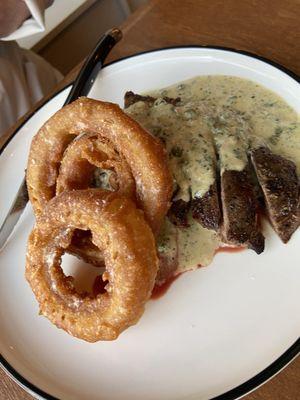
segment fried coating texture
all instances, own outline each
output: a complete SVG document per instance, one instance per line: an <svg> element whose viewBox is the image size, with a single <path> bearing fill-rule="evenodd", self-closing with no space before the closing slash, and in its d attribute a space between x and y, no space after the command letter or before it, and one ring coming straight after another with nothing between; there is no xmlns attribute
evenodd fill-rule
<svg viewBox="0 0 300 400"><path fill-rule="evenodd" d="M165 150L160 141L147 132L136 122L122 111L117 105L82 97L61 109L48 120L37 133L32 142L27 167L27 184L30 200L37 218L41 215L43 209L49 200L55 196L57 180L61 163L65 150L76 137L84 132L99 135L103 141L108 141L114 149L128 164L135 183L137 203L144 211L146 219L155 233L159 230L162 221L169 207L172 193L172 178L167 163L167 156Z"/></svg>
<svg viewBox="0 0 300 400"><path fill-rule="evenodd" d="M97 184L93 182L97 169L109 171L112 172L107 185L111 191L118 191L119 194L135 199L135 182L128 164L124 158L120 154L116 152L112 145L109 141L102 138L101 135L85 133L79 136L74 140L70 144L65 151L62 159L56 184L56 194L59 194L66 190L88 189Z"/></svg>
<svg viewBox="0 0 300 400"><path fill-rule="evenodd" d="M108 190L115 191L136 201L136 191L135 182L128 164L124 158L116 151L111 143L106 139L102 138L100 134L84 133L75 138L68 146L63 155L56 183L56 195L68 190L87 189L100 184ZM104 262L102 254L96 246L92 243L89 232L79 232L74 233L70 246L68 248L68 252L95 266L102 267ZM101 175L96 173L100 171L105 171L110 172L110 176L104 173L104 177L108 177L107 181L100 182Z"/></svg>
<svg viewBox="0 0 300 400"><path fill-rule="evenodd" d="M143 216L143 212L137 209L131 200L115 193L93 189L61 193L48 203L29 237L26 264L26 277L39 303L41 314L45 316L54 324L74 336L89 342L116 339L122 331L137 322L143 313L145 303L150 297L158 267L158 261L153 233ZM93 243L104 253L106 269L103 275L103 280L108 282L105 293L94 296L76 291L73 282L73 278L65 276L60 266L62 254L69 245L74 229L91 230Z"/></svg>

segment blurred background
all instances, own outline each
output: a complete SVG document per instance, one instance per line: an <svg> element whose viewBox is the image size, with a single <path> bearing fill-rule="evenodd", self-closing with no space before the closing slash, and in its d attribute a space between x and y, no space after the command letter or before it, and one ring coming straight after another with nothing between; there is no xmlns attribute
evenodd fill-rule
<svg viewBox="0 0 300 400"><path fill-rule="evenodd" d="M45 12L45 17L46 31L21 39L17 41L20 46L34 51L45 59L64 75L87 56L99 38L105 31L113 26L117 26L123 22L127 17L141 5L146 3L149 0L56 0Z"/></svg>

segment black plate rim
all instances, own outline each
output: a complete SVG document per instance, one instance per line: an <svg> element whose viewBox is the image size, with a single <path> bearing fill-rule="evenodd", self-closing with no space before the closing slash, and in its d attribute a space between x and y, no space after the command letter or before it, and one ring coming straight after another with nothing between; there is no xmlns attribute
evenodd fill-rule
<svg viewBox="0 0 300 400"><path fill-rule="evenodd" d="M298 338L291 347L288 348L283 354L267 367L256 375L245 382L230 390L220 395L208 400L237 400L259 387L275 376L300 354L300 338ZM202 45L182 45L180 46L173 46L158 48L152 50L140 52L124 57L118 59L104 65L103 68L128 59L140 56L145 54L174 49L201 48L226 51L241 54L264 62L280 70L295 80L300 84L300 77L296 74L285 67L277 63L266 58L247 51L234 49L229 47ZM30 382L20 374L8 363L4 357L0 354L0 367L21 387L30 394L44 400L65 400L57 398L42 390ZM9 138L5 141L0 150L0 156L10 142L29 119L51 100L72 85L70 84L64 87L54 94L38 107L34 112L30 113L22 123Z"/></svg>

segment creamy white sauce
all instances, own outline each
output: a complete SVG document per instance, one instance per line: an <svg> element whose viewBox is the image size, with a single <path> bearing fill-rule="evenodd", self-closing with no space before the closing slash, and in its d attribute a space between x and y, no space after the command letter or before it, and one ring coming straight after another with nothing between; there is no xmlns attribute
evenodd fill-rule
<svg viewBox="0 0 300 400"><path fill-rule="evenodd" d="M247 151L264 143L276 154L281 155L295 162L299 176L300 174L300 128L299 115L278 95L252 81L236 77L215 75L198 77L179 83L167 88L147 93L159 99L151 106L143 102L137 102L125 110L144 127L164 142L169 156L169 163L174 179L174 188L177 189L175 199L189 200L190 196L195 197L203 196L215 179L215 167L216 163L214 146L218 153L221 172L225 170L242 170L247 162ZM176 251L179 265L177 272L195 268L199 265L209 265L220 242L215 232L204 228L190 218L190 228L179 229L166 220L159 242L159 252L167 257L174 257ZM165 96L173 98L180 97L181 102L175 106L164 101Z"/></svg>
<svg viewBox="0 0 300 400"><path fill-rule="evenodd" d="M176 198L188 201L190 197L190 190L194 198L196 194L200 196L205 194L215 179L215 158L213 145L210 130L206 122L202 117L201 113L191 109L189 104L174 106L165 102L162 98L159 98L152 107L143 102L137 102L126 110L132 117L142 124L144 128L148 130L164 142L169 156L169 164L174 177L174 181L178 184L179 189Z"/></svg>
<svg viewBox="0 0 300 400"><path fill-rule="evenodd" d="M264 142L275 153L283 156L291 160L296 164L298 175L300 175L300 121L299 114L286 103L280 96L260 85L252 81L236 77L211 75L193 78L170 87L149 93L155 96L181 97L183 104L189 103L200 104L209 112L206 118L209 124L213 124L216 118L224 117L225 123L229 121L226 115L229 110L232 120L236 114L237 123L236 128L248 137L251 146L256 146Z"/></svg>
<svg viewBox="0 0 300 400"><path fill-rule="evenodd" d="M187 270L194 269L200 266L206 266L210 264L217 248L219 248L220 240L216 232L203 227L197 222L194 219L190 218L190 227L186 229L178 229L179 234L178 239L178 273L183 272Z"/></svg>

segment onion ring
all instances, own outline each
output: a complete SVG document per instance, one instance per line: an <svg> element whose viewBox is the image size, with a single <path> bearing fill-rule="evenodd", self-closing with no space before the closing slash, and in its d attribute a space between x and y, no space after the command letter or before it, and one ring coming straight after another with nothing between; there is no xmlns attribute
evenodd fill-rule
<svg viewBox="0 0 300 400"><path fill-rule="evenodd" d="M69 145L65 151L62 159L56 184L56 194L60 194L64 191L69 190L87 189L97 184L93 184L93 180L98 169L111 171L112 175L106 185L111 187L109 190L116 191L120 194L135 199L135 182L132 176L130 168L125 159L115 151L113 147L108 141L103 139L100 135L87 133L79 136Z"/></svg>
<svg viewBox="0 0 300 400"><path fill-rule="evenodd" d="M116 339L123 330L136 323L143 313L145 303L150 297L158 267L158 261L153 233L140 211L131 200L118 194L95 189L64 192L50 201L45 208L29 237L26 262L26 277L40 305L40 312L58 327L63 329L74 336L90 342ZM106 265L106 269L102 279L109 282L106 286L106 293L95 296L77 292L74 287L73 278L65 276L60 266L61 257L70 242L74 229L91 230L93 243L103 252Z"/></svg>
<svg viewBox="0 0 300 400"><path fill-rule="evenodd" d="M49 200L55 196L57 179L60 165L65 150L72 140L83 132L97 133L102 138L109 141L117 152L125 159L129 166L136 185L136 195L139 205L144 211L146 219L156 234L169 207L172 194L172 178L168 167L166 151L160 141L149 134L140 125L127 115L116 105L82 97L60 110L45 123L33 139L30 151L27 169L27 185L30 199L37 218L41 214L42 210Z"/></svg>
<svg viewBox="0 0 300 400"><path fill-rule="evenodd" d="M105 188L119 193L135 200L135 182L132 176L129 165L124 158L115 151L113 147L107 140L96 134L85 133L76 137L69 145L65 151L62 159L56 183L56 194L60 194L64 191L69 190L87 189L93 186L97 186L97 182L94 183L96 173L100 170L109 171L112 173L105 185ZM92 242L88 232L76 231L73 236L68 252L97 267L103 267L103 256L99 250Z"/></svg>

